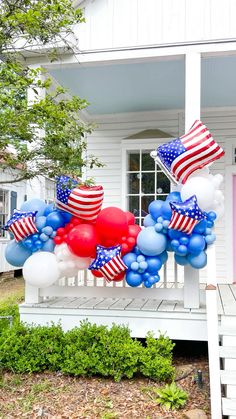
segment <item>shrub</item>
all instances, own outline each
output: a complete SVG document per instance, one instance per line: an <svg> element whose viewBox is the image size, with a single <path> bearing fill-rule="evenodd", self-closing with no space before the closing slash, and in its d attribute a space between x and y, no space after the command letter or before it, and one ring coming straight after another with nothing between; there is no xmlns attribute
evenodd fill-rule
<svg viewBox="0 0 236 419"><path fill-rule="evenodd" d="M12 316L13 318L13 322L19 322L19 309L17 304L16 303L14 298L9 298L0 302L0 316ZM4 329L10 325L10 323L8 319L0 319L0 332Z"/></svg>
<svg viewBox="0 0 236 419"><path fill-rule="evenodd" d="M168 410L173 410L182 408L186 403L188 399L188 394L184 391L173 382L171 384L167 384L164 388L160 389L155 389L156 394L159 396L156 400L160 405L164 407Z"/></svg>
<svg viewBox="0 0 236 419"><path fill-rule="evenodd" d="M172 380L174 377L174 368L172 365L172 353L174 346L171 340L163 335L160 335L158 339L155 339L151 333L148 333L146 340L146 347L142 351L140 358L140 371L143 375L151 378L157 381L163 381Z"/></svg>

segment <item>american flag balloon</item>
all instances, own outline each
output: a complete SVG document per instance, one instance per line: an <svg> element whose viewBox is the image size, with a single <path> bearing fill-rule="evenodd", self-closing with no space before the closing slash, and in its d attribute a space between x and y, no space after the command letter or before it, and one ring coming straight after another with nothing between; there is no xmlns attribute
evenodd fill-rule
<svg viewBox="0 0 236 419"><path fill-rule="evenodd" d="M117 275L125 271L127 268L122 259L121 258L121 245L114 246L112 247L106 248L102 246L98 245L97 250L96 258L90 266L89 269L92 270L96 270L99 272L109 281L113 280Z"/></svg>
<svg viewBox="0 0 236 419"><path fill-rule="evenodd" d="M14 237L17 242L21 241L27 237L33 234L38 232L38 231L35 224L35 216L37 212L38 211L26 212L15 210L13 213L13 214L4 227L4 229L9 231L13 233Z"/></svg>
<svg viewBox="0 0 236 419"><path fill-rule="evenodd" d="M188 133L168 143L158 146L157 151L152 152L151 155L160 166L169 178L175 183L181 182L180 183L184 184L192 173L210 164L214 161L220 158L225 154L223 149L215 142L210 132L204 124L200 121L196 120Z"/></svg>
<svg viewBox="0 0 236 419"><path fill-rule="evenodd" d="M78 217L85 220L95 221L101 209L103 201L104 192L102 186L91 186L78 185L78 182L66 176L61 176L57 178L56 195L56 205L58 209L68 212L74 216Z"/></svg>
<svg viewBox="0 0 236 419"><path fill-rule="evenodd" d="M197 203L197 197L194 195L188 199L184 202L170 202L170 206L172 211L172 216L168 228L180 231L187 234L191 234L194 228L201 220L206 218L206 213L202 212Z"/></svg>

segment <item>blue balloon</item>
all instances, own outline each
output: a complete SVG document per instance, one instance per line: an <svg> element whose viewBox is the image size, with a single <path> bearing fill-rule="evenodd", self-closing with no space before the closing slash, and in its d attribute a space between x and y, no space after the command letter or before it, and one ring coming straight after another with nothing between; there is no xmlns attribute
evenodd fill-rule
<svg viewBox="0 0 236 419"><path fill-rule="evenodd" d="M51 238L54 238L56 235L56 231L53 231L50 235Z"/></svg>
<svg viewBox="0 0 236 419"><path fill-rule="evenodd" d="M65 221L61 214L57 211L52 211L46 218L46 226L49 226L53 228L53 230L56 230L61 227L64 227L65 223Z"/></svg>
<svg viewBox="0 0 236 419"><path fill-rule="evenodd" d="M187 237L181 237L179 240L179 241L181 245L186 245L184 246L188 245L189 241L189 238Z"/></svg>
<svg viewBox="0 0 236 419"><path fill-rule="evenodd" d="M188 264L189 262L187 258L187 257L176 254L174 256L176 263L182 266L184 266Z"/></svg>
<svg viewBox="0 0 236 419"><path fill-rule="evenodd" d="M70 222L71 218L72 218L72 214L69 213L64 211L59 211L60 214L63 218L65 222L65 224Z"/></svg>
<svg viewBox="0 0 236 419"><path fill-rule="evenodd" d="M133 263L132 261L130 268L132 269L130 270L137 271L138 271L139 267L139 263L135 261Z"/></svg>
<svg viewBox="0 0 236 419"><path fill-rule="evenodd" d="M139 246L135 246L133 250L136 255L141 255L141 252L139 248L137 247Z"/></svg>
<svg viewBox="0 0 236 419"><path fill-rule="evenodd" d="M48 241L44 243L41 249L43 251L49 252L53 252L55 247L55 244L53 240L51 239L48 240Z"/></svg>
<svg viewBox="0 0 236 419"><path fill-rule="evenodd" d="M179 231L171 229L169 229L168 232L168 236L172 239L180 239L183 235L183 233Z"/></svg>
<svg viewBox="0 0 236 419"><path fill-rule="evenodd" d="M45 202L39 199L35 198L28 201L26 201L21 205L20 210L25 211L37 211L36 217L42 216L43 215L47 205L46 204Z"/></svg>
<svg viewBox="0 0 236 419"><path fill-rule="evenodd" d="M136 287L140 285L141 285L142 281L142 275L138 273L136 273L132 271L128 271L126 275L126 281L128 285L132 287Z"/></svg>
<svg viewBox="0 0 236 419"><path fill-rule="evenodd" d="M162 215L165 219L170 220L172 215L172 211L170 205L168 201L167 201L163 203L162 210Z"/></svg>
<svg viewBox="0 0 236 419"><path fill-rule="evenodd" d="M139 265L140 269L142 269L144 271L147 269L148 265L146 261L142 261L138 263L140 264Z"/></svg>
<svg viewBox="0 0 236 419"><path fill-rule="evenodd" d="M162 207L164 202L161 200L154 200L149 204L148 211L151 215L154 220L157 220L158 217L162 215Z"/></svg>
<svg viewBox="0 0 236 419"><path fill-rule="evenodd" d="M37 239L38 241L39 236L40 235L36 233L36 234L31 235L30 237L34 243Z"/></svg>
<svg viewBox="0 0 236 419"><path fill-rule="evenodd" d="M203 250L204 250L206 242L205 241L204 237L198 234L192 234L189 240L188 247L188 251L193 254L198 254Z"/></svg>
<svg viewBox="0 0 236 419"><path fill-rule="evenodd" d="M137 261L137 255L134 253L130 252L123 256L123 258L122 258L125 265L129 268L130 268L132 263Z"/></svg>
<svg viewBox="0 0 236 419"><path fill-rule="evenodd" d="M148 215L146 215L143 221L144 227L154 226L156 222L149 213Z"/></svg>
<svg viewBox="0 0 236 419"><path fill-rule="evenodd" d="M146 257L144 255L140 255L138 256L137 257L137 262L142 262L146 260Z"/></svg>
<svg viewBox="0 0 236 419"><path fill-rule="evenodd" d="M42 242L46 242L49 238L48 235L44 234L46 233L41 233L39 237Z"/></svg>
<svg viewBox="0 0 236 419"><path fill-rule="evenodd" d="M205 267L207 263L207 256L205 252L203 251L198 255L193 255L191 254L187 256L187 258L191 266L196 269L201 269Z"/></svg>
<svg viewBox="0 0 236 419"><path fill-rule="evenodd" d="M207 222L206 220L201 220L195 227L194 226L193 233L204 234L205 230L207 227Z"/></svg>
<svg viewBox="0 0 236 419"><path fill-rule="evenodd" d="M171 246L174 251L177 250L180 244L180 243L177 239L173 239L171 242Z"/></svg>
<svg viewBox="0 0 236 419"><path fill-rule="evenodd" d="M207 215L208 220L213 221L215 221L217 217L217 215L214 211L210 211Z"/></svg>
<svg viewBox="0 0 236 419"><path fill-rule="evenodd" d="M146 272L142 274L142 277L143 281L147 281L151 275L149 274L151 273Z"/></svg>
<svg viewBox="0 0 236 419"><path fill-rule="evenodd" d="M23 246L21 243L17 243L14 239L7 244L5 251L5 257L8 263L16 267L22 267L30 255L31 257L32 251Z"/></svg>
<svg viewBox="0 0 236 419"><path fill-rule="evenodd" d="M160 259L163 265L164 264L165 264L168 259L168 255L167 251L165 251L158 256Z"/></svg>
<svg viewBox="0 0 236 419"><path fill-rule="evenodd" d="M144 285L146 288L150 288L156 283L160 280L160 276L158 275L153 275L149 277L150 278L144 281Z"/></svg>
<svg viewBox="0 0 236 419"><path fill-rule="evenodd" d="M213 233L210 235L205 236L205 240L208 245L213 244L216 239L216 235Z"/></svg>
<svg viewBox="0 0 236 419"><path fill-rule="evenodd" d="M140 232L137 238L137 244L139 248L144 255L151 256L155 256L160 254L164 251L166 250L167 243L167 239L165 235L156 232L154 227L147 227Z"/></svg>
<svg viewBox="0 0 236 419"><path fill-rule="evenodd" d="M147 257L146 260L148 266L146 271L153 274L154 272L155 274L161 269L162 265L161 259L158 257Z"/></svg>
<svg viewBox="0 0 236 419"><path fill-rule="evenodd" d="M45 235L49 236L54 233L52 232L54 231L52 227L51 226L47 226L42 229L42 233L47 234Z"/></svg>
<svg viewBox="0 0 236 419"><path fill-rule="evenodd" d="M45 227L46 223L46 217L44 216L40 216L36 218L36 223L35 223L37 228L39 231L43 228Z"/></svg>
<svg viewBox="0 0 236 419"><path fill-rule="evenodd" d="M43 215L46 217L48 215L52 212L55 211L55 207L53 203L52 204L48 204L46 207Z"/></svg>
<svg viewBox="0 0 236 419"><path fill-rule="evenodd" d="M163 227L162 223L159 222L155 224L155 231L159 233L160 232L163 230Z"/></svg>
<svg viewBox="0 0 236 419"><path fill-rule="evenodd" d="M188 252L188 248L184 245L180 245L176 251L176 254L183 256L186 256Z"/></svg>
<svg viewBox="0 0 236 419"><path fill-rule="evenodd" d="M34 243L34 248L38 249L38 250L42 248L43 246L43 242L40 240L36 240Z"/></svg>
<svg viewBox="0 0 236 419"><path fill-rule="evenodd" d="M167 197L166 198L166 202L182 202L181 196L180 192L175 191L170 193L169 193Z"/></svg>
<svg viewBox="0 0 236 419"><path fill-rule="evenodd" d="M31 238L27 238L20 243L25 247L30 250L31 248L32 250L33 244L33 240Z"/></svg>

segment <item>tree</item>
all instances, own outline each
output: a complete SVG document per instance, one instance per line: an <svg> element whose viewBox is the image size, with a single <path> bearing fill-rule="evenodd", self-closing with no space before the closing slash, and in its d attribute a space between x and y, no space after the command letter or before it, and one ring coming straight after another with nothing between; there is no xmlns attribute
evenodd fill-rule
<svg viewBox="0 0 236 419"><path fill-rule="evenodd" d="M56 45L62 40L66 48L68 46L67 37L72 32L71 27L76 23L80 23L84 21L81 10L74 8L70 0L2 0L0 4L0 54L1 58L0 67L0 154L1 170L12 169L15 177L3 182L15 182L41 175L47 176L51 178L60 174L81 175L81 169L85 166L101 165L94 157L85 158L86 145L85 134L91 131L91 127L83 123L78 113L88 105L87 101L75 96L69 97L62 87L54 88L50 78L42 68L31 68L27 66L22 58L25 50L30 45L42 46L55 45L49 50L54 60L56 56ZM31 88L38 100L28 103L27 92ZM42 98L40 94L41 89L46 89L46 94Z"/></svg>

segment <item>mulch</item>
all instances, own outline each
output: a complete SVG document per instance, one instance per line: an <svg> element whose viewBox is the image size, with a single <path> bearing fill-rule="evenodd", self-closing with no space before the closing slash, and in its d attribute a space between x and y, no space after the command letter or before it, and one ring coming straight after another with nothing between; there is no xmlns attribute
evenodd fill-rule
<svg viewBox="0 0 236 419"><path fill-rule="evenodd" d="M210 419L208 364L208 359L204 356L200 359L191 359L177 358L174 363L177 368L177 384L189 394L189 399L183 410L167 412L156 403L153 388L162 386L152 380L138 377L130 380L122 380L118 384L110 379L98 378L78 378L65 376L60 373L45 373L26 375L16 375L9 373L4 374L0 383L0 418L18 418L77 419L131 419L135 418L144 419L161 419L182 418L187 410L196 408L204 410ZM204 388L199 388L194 378L198 369L203 370Z"/></svg>

